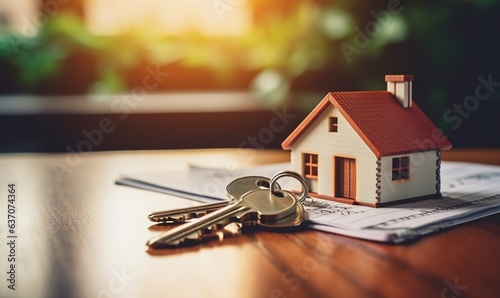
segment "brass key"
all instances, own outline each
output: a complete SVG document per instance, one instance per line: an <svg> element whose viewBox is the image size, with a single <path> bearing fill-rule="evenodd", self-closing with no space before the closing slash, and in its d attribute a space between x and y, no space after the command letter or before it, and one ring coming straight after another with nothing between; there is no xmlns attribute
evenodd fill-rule
<svg viewBox="0 0 500 298"><path fill-rule="evenodd" d="M234 203L211 213L195 221L188 222L161 234L149 240L146 244L153 248L169 247L181 245L188 237L190 240L203 238L203 230L208 229L219 229L233 222L241 223L245 226L261 225L264 226L272 226L272 223L283 219L289 216L295 217L297 210L298 198L293 194L283 190L279 190L272 192L267 189L258 189L246 193Z"/></svg>
<svg viewBox="0 0 500 298"><path fill-rule="evenodd" d="M192 207L188 207L176 209L152 212L152 213L148 215L148 219L154 222L167 223L183 223L192 219L199 218L224 207L234 202L248 191L260 189L269 189L270 183L270 179L262 176L244 176L246 177L237 178L227 185L226 190L226 194L229 200L230 201L224 201L200 205ZM280 184L276 184L276 189L281 189Z"/></svg>
<svg viewBox="0 0 500 298"><path fill-rule="evenodd" d="M231 201L223 201L212 203L199 205L195 206L176 209L159 211L153 212L147 216L150 221L162 223L183 223L187 221L201 217L214 211L225 207L231 203Z"/></svg>
<svg viewBox="0 0 500 298"><path fill-rule="evenodd" d="M226 193L227 197L231 200L236 200L243 196L247 192L252 190L265 189L269 189L270 187L271 179L261 176L245 176L236 179L229 183L226 187ZM275 189L281 189L279 184L275 183Z"/></svg>

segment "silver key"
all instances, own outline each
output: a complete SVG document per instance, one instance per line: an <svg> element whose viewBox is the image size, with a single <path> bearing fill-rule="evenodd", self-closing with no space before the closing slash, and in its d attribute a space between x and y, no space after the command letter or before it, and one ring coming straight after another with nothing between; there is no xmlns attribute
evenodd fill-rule
<svg viewBox="0 0 500 298"><path fill-rule="evenodd" d="M192 239L202 239L204 229L218 229L223 227L232 222L244 223L245 226L272 224L273 221L278 221L294 214L297 209L298 200L296 196L289 192L281 190L276 191L273 193L266 189L260 189L247 192L234 203L211 213L195 221L189 222L172 229L153 238L148 241L147 245L153 248L169 247L181 245L186 238Z"/></svg>
<svg viewBox="0 0 500 298"><path fill-rule="evenodd" d="M152 213L148 215L148 219L154 222L165 223L183 223L192 219L199 218L224 207L234 202L247 192L251 190L262 189L268 189L270 185L270 179L262 176L246 176L244 177L238 178L229 183L226 187L226 194L229 200L230 201L225 201L206 204L191 207L168 210L152 212ZM275 188L280 189L279 183Z"/></svg>

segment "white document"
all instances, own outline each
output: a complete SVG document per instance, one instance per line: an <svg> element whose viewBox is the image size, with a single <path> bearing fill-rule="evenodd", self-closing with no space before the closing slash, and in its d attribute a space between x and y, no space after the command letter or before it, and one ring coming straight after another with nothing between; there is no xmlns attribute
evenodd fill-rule
<svg viewBox="0 0 500 298"><path fill-rule="evenodd" d="M374 208L340 203L314 198L313 204L305 207L308 213L308 227L315 229L360 238L384 242L400 243L459 224L500 212L500 166L496 166L455 162L442 162L441 175L441 191L444 199L424 200L380 208ZM235 178L247 175L256 175L271 177L278 172L289 169L289 163L281 163L233 171L192 167L188 167L185 171L126 175L115 183L176 195L201 202L212 202L216 200L225 200L225 186ZM289 189L292 178L284 178L277 182L285 189Z"/></svg>

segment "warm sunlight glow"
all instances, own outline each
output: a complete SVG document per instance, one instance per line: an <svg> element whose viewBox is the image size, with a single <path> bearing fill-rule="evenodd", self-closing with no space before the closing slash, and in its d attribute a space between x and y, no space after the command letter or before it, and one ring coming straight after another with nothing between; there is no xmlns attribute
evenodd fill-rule
<svg viewBox="0 0 500 298"><path fill-rule="evenodd" d="M241 35L247 32L251 25L250 16L246 0L131 0L127 1L113 0L102 1L96 0L88 0L86 4L86 22L89 30L96 34L103 35L113 35L122 34L132 30L147 30L153 33L158 33L168 35L179 35L191 32L197 32L202 34L219 36L228 35Z"/></svg>
<svg viewBox="0 0 500 298"><path fill-rule="evenodd" d="M0 28L4 26L15 32L24 36L31 36L35 35L40 24L47 21L47 16L43 13L37 12L37 2L34 0L18 0L16 1L0 1Z"/></svg>

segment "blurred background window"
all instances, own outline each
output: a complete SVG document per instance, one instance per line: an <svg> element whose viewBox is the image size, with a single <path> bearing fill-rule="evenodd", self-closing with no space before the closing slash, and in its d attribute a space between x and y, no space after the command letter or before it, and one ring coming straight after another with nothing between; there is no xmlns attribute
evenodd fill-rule
<svg viewBox="0 0 500 298"><path fill-rule="evenodd" d="M104 1L90 0L85 5L85 21L90 31L98 35L120 35L137 28L167 35L181 35L191 32L199 32L200 34L217 36L232 35L238 36L246 33L250 28L250 14L246 2L242 0L223 1L219 0L214 1L200 0L131 0L127 1L113 0Z"/></svg>
<svg viewBox="0 0 500 298"><path fill-rule="evenodd" d="M52 96L79 95L85 100L103 94L127 94L143 85L146 76L160 73L163 79L156 82L148 93L183 92L244 92L266 107L295 106L305 114L329 91L356 90L385 90L384 74L414 74L414 100L437 126L443 129L457 146L499 146L500 141L490 130L499 129L500 92L491 92L487 100L476 102L464 102L468 95L474 95L480 77L500 82L499 36L500 32L500 2L492 0L426 0L414 1L392 0L356 1L348 0L141 0L19 0L0 2L0 96L21 95ZM479 139L477 130L486 134Z"/></svg>
<svg viewBox="0 0 500 298"><path fill-rule="evenodd" d="M17 0L15 1L4 1L0 2L0 26L1 26L19 34L27 36L33 36L37 31L30 30L26 27L30 17L36 15L38 11L37 4L37 0Z"/></svg>

